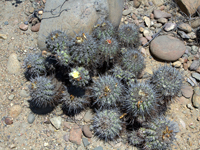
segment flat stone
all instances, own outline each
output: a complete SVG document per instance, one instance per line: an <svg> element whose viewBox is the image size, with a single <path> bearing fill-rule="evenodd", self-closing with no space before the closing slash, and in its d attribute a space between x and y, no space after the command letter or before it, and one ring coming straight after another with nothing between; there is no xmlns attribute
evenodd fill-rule
<svg viewBox="0 0 200 150"><path fill-rule="evenodd" d="M19 105L15 105L10 108L9 113L12 118L16 118L21 112L22 111L22 107Z"/></svg>
<svg viewBox="0 0 200 150"><path fill-rule="evenodd" d="M157 21L157 22L162 23L162 24L167 23L168 20L165 18L159 18Z"/></svg>
<svg viewBox="0 0 200 150"><path fill-rule="evenodd" d="M168 13L160 10L154 10L154 18L158 19L161 18L170 18L171 16L172 15Z"/></svg>
<svg viewBox="0 0 200 150"><path fill-rule="evenodd" d="M164 0L153 0L151 1L155 4L153 5L160 6L164 4Z"/></svg>
<svg viewBox="0 0 200 150"><path fill-rule="evenodd" d="M184 53L186 49L186 48L183 42L178 39L167 35L163 35L163 36L156 37L151 43L150 45L150 49L153 55L162 60L169 61L174 61L180 58Z"/></svg>
<svg viewBox="0 0 200 150"><path fill-rule="evenodd" d="M11 100L13 100L15 96L16 95L10 94L12 95L9 95L8 99Z"/></svg>
<svg viewBox="0 0 200 150"><path fill-rule="evenodd" d="M63 138L67 143L69 140L69 132L67 132L63 137Z"/></svg>
<svg viewBox="0 0 200 150"><path fill-rule="evenodd" d="M94 150L103 150L103 147L99 146L93 149Z"/></svg>
<svg viewBox="0 0 200 150"><path fill-rule="evenodd" d="M131 13L131 9L127 9L125 10L124 10L122 14L126 16L127 15Z"/></svg>
<svg viewBox="0 0 200 150"><path fill-rule="evenodd" d="M182 38L187 40L191 38L183 31L178 31L178 33Z"/></svg>
<svg viewBox="0 0 200 150"><path fill-rule="evenodd" d="M57 130L60 129L62 120L63 119L59 116L60 117L56 117L50 118L50 120L52 124Z"/></svg>
<svg viewBox="0 0 200 150"><path fill-rule="evenodd" d="M190 38L191 39L193 40L196 39L196 34L193 32L187 34Z"/></svg>
<svg viewBox="0 0 200 150"><path fill-rule="evenodd" d="M200 91L199 87L195 87L195 91L194 89L195 92L192 98L192 103L194 107L199 108L200 106L200 93L199 95Z"/></svg>
<svg viewBox="0 0 200 150"><path fill-rule="evenodd" d="M164 30L168 32L169 31L173 30L176 26L176 24L171 22L166 23L166 26L164 28Z"/></svg>
<svg viewBox="0 0 200 150"><path fill-rule="evenodd" d="M183 85L181 89L182 95L187 98L188 98L192 97L193 93L193 88L192 87L187 85Z"/></svg>
<svg viewBox="0 0 200 150"><path fill-rule="evenodd" d="M0 34L0 39L2 39L6 40L7 39L7 35L5 34Z"/></svg>
<svg viewBox="0 0 200 150"><path fill-rule="evenodd" d="M37 23L37 24L31 27L31 31L34 32L38 32L40 28L41 23Z"/></svg>
<svg viewBox="0 0 200 150"><path fill-rule="evenodd" d="M90 131L90 127L88 125L84 125L82 129L83 133L86 137L91 138L92 136L92 132Z"/></svg>
<svg viewBox="0 0 200 150"><path fill-rule="evenodd" d="M144 17L143 19L147 27L149 28L151 24L151 21L149 17L145 16Z"/></svg>
<svg viewBox="0 0 200 150"><path fill-rule="evenodd" d="M192 72L193 71L197 70L200 64L199 60L195 60L193 61L192 62L192 63L189 68Z"/></svg>
<svg viewBox="0 0 200 150"><path fill-rule="evenodd" d="M85 113L84 120L86 122L90 122L93 117L93 114L91 110L89 110Z"/></svg>
<svg viewBox="0 0 200 150"><path fill-rule="evenodd" d="M186 105L188 109L193 110L194 109L192 105L190 104L188 104Z"/></svg>
<svg viewBox="0 0 200 150"><path fill-rule="evenodd" d="M81 140L82 132L81 128L77 125L75 125L70 131L69 141L78 145L81 145Z"/></svg>
<svg viewBox="0 0 200 150"><path fill-rule="evenodd" d="M193 72L192 74L192 78L193 77L198 80L200 81L200 74L195 72Z"/></svg>
<svg viewBox="0 0 200 150"><path fill-rule="evenodd" d="M27 91L23 89L20 91L20 96L23 97L29 97L30 95L31 94Z"/></svg>
<svg viewBox="0 0 200 150"><path fill-rule="evenodd" d="M141 44L144 45L148 42L146 38L145 37L141 37L140 40Z"/></svg>
<svg viewBox="0 0 200 150"><path fill-rule="evenodd" d="M82 138L82 141L85 147L86 147L90 144L87 138Z"/></svg>
<svg viewBox="0 0 200 150"><path fill-rule="evenodd" d="M23 23L21 24L20 24L19 28L23 31L27 31L28 29L28 25L27 25Z"/></svg>
<svg viewBox="0 0 200 150"><path fill-rule="evenodd" d="M7 64L7 67L8 73L13 74L19 74L20 66L20 64L17 57L17 54L13 53L9 56Z"/></svg>
<svg viewBox="0 0 200 150"><path fill-rule="evenodd" d="M191 21L191 26L192 28L196 28L200 26L200 18L198 18L193 21Z"/></svg>
<svg viewBox="0 0 200 150"><path fill-rule="evenodd" d="M31 124L33 123L35 119L35 116L31 111L28 116L28 123Z"/></svg>
<svg viewBox="0 0 200 150"><path fill-rule="evenodd" d="M192 31L192 29L190 25L186 23L181 23L178 27L179 29L183 31L188 33Z"/></svg>

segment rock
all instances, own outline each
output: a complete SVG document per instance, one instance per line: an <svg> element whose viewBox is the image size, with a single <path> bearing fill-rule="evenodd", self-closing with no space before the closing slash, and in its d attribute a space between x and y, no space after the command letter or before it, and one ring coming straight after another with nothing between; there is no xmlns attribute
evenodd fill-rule
<svg viewBox="0 0 200 150"><path fill-rule="evenodd" d="M160 10L154 10L154 16L156 19L163 18L170 18L171 16L172 15L168 13Z"/></svg>
<svg viewBox="0 0 200 150"><path fill-rule="evenodd" d="M150 34L149 30L145 29L144 28L143 35L146 37L150 35Z"/></svg>
<svg viewBox="0 0 200 150"><path fill-rule="evenodd" d="M29 97L30 95L31 94L27 91L23 89L20 91L20 96L23 97Z"/></svg>
<svg viewBox="0 0 200 150"><path fill-rule="evenodd" d="M192 16L195 12L196 14L197 9L200 4L200 1L198 0L175 0L176 4L177 3L181 10L182 11L189 16Z"/></svg>
<svg viewBox="0 0 200 150"><path fill-rule="evenodd" d="M20 24L19 28L23 31L27 31L28 29L28 25L27 25L23 23L21 24Z"/></svg>
<svg viewBox="0 0 200 150"><path fill-rule="evenodd" d="M197 9L197 11L200 15L200 4Z"/></svg>
<svg viewBox="0 0 200 150"><path fill-rule="evenodd" d="M187 85L183 85L181 89L182 95L187 98L189 98L193 95L193 91L192 87Z"/></svg>
<svg viewBox="0 0 200 150"><path fill-rule="evenodd" d="M78 145L82 144L81 143L82 130L81 129L78 125L75 125L70 131L69 141Z"/></svg>
<svg viewBox="0 0 200 150"><path fill-rule="evenodd" d="M22 107L19 105L15 105L11 107L9 113L12 118L16 118L21 112L22 111Z"/></svg>
<svg viewBox="0 0 200 150"><path fill-rule="evenodd" d="M196 46L194 44L191 48L191 53L192 51L196 53L195 54L199 51L199 48Z"/></svg>
<svg viewBox="0 0 200 150"><path fill-rule="evenodd" d="M178 27L179 29L183 31L188 33L192 31L192 29L190 25L186 23L181 23Z"/></svg>
<svg viewBox="0 0 200 150"><path fill-rule="evenodd" d="M29 13L31 13L31 15L34 11L34 7L30 7L29 9Z"/></svg>
<svg viewBox="0 0 200 150"><path fill-rule="evenodd" d="M182 63L180 61L176 61L172 63L172 67L173 66L177 68L179 68L180 67Z"/></svg>
<svg viewBox="0 0 200 150"><path fill-rule="evenodd" d="M64 127L62 128L66 128L70 129L72 125L70 125L72 124L68 122L64 122L63 125Z"/></svg>
<svg viewBox="0 0 200 150"><path fill-rule="evenodd" d="M83 133L86 137L91 138L92 136L92 131L91 133L90 129L88 125L84 125L82 129L83 131Z"/></svg>
<svg viewBox="0 0 200 150"><path fill-rule="evenodd" d="M28 25L28 21L25 21L24 24L27 25Z"/></svg>
<svg viewBox="0 0 200 150"><path fill-rule="evenodd" d="M103 150L103 147L99 146L93 149L94 150Z"/></svg>
<svg viewBox="0 0 200 150"><path fill-rule="evenodd" d="M178 31L178 33L182 38L187 40L191 38L186 34L186 33L182 31Z"/></svg>
<svg viewBox="0 0 200 150"><path fill-rule="evenodd" d="M60 117L56 117L50 118L50 120L52 124L57 130L60 129L62 120L63 119L59 116Z"/></svg>
<svg viewBox="0 0 200 150"><path fill-rule="evenodd" d="M183 129L186 129L186 125L184 121L183 120L179 118L180 122L181 126L182 124Z"/></svg>
<svg viewBox="0 0 200 150"><path fill-rule="evenodd" d="M198 18L193 21L191 21L191 26L192 28L196 28L200 26L200 18Z"/></svg>
<svg viewBox="0 0 200 150"><path fill-rule="evenodd" d="M69 140L69 132L66 132L68 133L64 135L63 138L67 143Z"/></svg>
<svg viewBox="0 0 200 150"><path fill-rule="evenodd" d="M200 88L199 87L195 87L194 90L194 94L192 98L192 103L194 107L199 108L200 104Z"/></svg>
<svg viewBox="0 0 200 150"><path fill-rule="evenodd" d="M86 148L90 143L89 143L87 138L82 138L83 143Z"/></svg>
<svg viewBox="0 0 200 150"><path fill-rule="evenodd" d="M166 26L164 28L164 30L168 32L169 31L173 30L176 26L176 24L171 22L166 23Z"/></svg>
<svg viewBox="0 0 200 150"><path fill-rule="evenodd" d="M61 29L61 26L63 31L66 31L68 35L73 37L76 33L80 33L78 32L83 31L87 33L91 33L93 27L96 23L99 18L108 18L109 21L117 28L121 20L122 12L124 4L124 0L114 0L116 1L110 0L87 0L83 1L81 0L77 0L75 1L67 1L62 7L61 11L65 9L69 9L67 11L63 11L60 16L56 17L49 12L45 12L43 15L43 18L47 18L49 19L44 19L42 20L39 32L38 39L38 45L41 50L47 49L46 48L45 41L45 37L48 36L49 32L57 29ZM61 5L66 0L48 0L45 5L45 7L44 11L48 11L53 9Z"/></svg>
<svg viewBox="0 0 200 150"><path fill-rule="evenodd" d="M83 111L74 117L76 118L74 119L78 120L82 120L85 114L85 112Z"/></svg>
<svg viewBox="0 0 200 150"><path fill-rule="evenodd" d="M163 25L160 23L155 23L153 26L156 28L159 28Z"/></svg>
<svg viewBox="0 0 200 150"><path fill-rule="evenodd" d="M141 37L140 40L141 44L144 45L148 42L146 38L145 37Z"/></svg>
<svg viewBox="0 0 200 150"><path fill-rule="evenodd" d="M187 34L190 38L191 39L193 40L196 39L196 34L193 32Z"/></svg>
<svg viewBox="0 0 200 150"><path fill-rule="evenodd" d="M193 72L192 74L192 78L193 77L198 80L200 81L200 74L195 72Z"/></svg>
<svg viewBox="0 0 200 150"><path fill-rule="evenodd" d="M126 16L127 15L131 13L131 9L127 9L125 10L124 10L122 14Z"/></svg>
<svg viewBox="0 0 200 150"><path fill-rule="evenodd" d="M0 38L6 40L7 39L7 35L5 34L0 34Z"/></svg>
<svg viewBox="0 0 200 150"><path fill-rule="evenodd" d="M4 25L8 25L9 24L7 20L6 22L5 20Z"/></svg>
<svg viewBox="0 0 200 150"><path fill-rule="evenodd" d="M141 0L134 0L134 7L137 8L140 6L141 2Z"/></svg>
<svg viewBox="0 0 200 150"><path fill-rule="evenodd" d="M31 27L31 31L34 32L38 32L40 28L41 23L37 23L37 24Z"/></svg>
<svg viewBox="0 0 200 150"><path fill-rule="evenodd" d="M18 74L20 69L20 64L17 57L17 54L13 53L9 56L7 66L8 73L13 74Z"/></svg>
<svg viewBox="0 0 200 150"><path fill-rule="evenodd" d="M16 95L10 94L12 95L9 95L8 99L11 100L13 100L15 96Z"/></svg>
<svg viewBox="0 0 200 150"><path fill-rule="evenodd" d="M146 16L145 15L143 19L147 27L149 28L151 24L150 18Z"/></svg>
<svg viewBox="0 0 200 150"><path fill-rule="evenodd" d="M153 0L151 1L155 4L153 5L160 6L164 4L164 0Z"/></svg>
<svg viewBox="0 0 200 150"><path fill-rule="evenodd" d="M91 121L92 117L93 119L93 114L91 110L88 110L85 115L84 117L84 121L87 122Z"/></svg>
<svg viewBox="0 0 200 150"><path fill-rule="evenodd" d="M28 123L31 124L33 123L35 119L35 116L31 111L28 116Z"/></svg>
<svg viewBox="0 0 200 150"><path fill-rule="evenodd" d="M199 60L196 60L192 61L192 63L189 68L191 71L194 71L198 69L199 65L200 65Z"/></svg>
<svg viewBox="0 0 200 150"><path fill-rule="evenodd" d="M169 61L174 61L180 58L184 53L186 49L186 48L183 42L178 39L167 35L163 35L156 38L152 41L150 45L150 49L153 55L154 55L158 58L162 60Z"/></svg>
<svg viewBox="0 0 200 150"><path fill-rule="evenodd" d="M168 20L165 18L160 18L156 21L159 23L163 23L161 24L167 23Z"/></svg>
<svg viewBox="0 0 200 150"><path fill-rule="evenodd" d="M6 116L5 121L6 125L10 125L13 124L13 118L7 117Z"/></svg>
<svg viewBox="0 0 200 150"><path fill-rule="evenodd" d="M193 110L193 108L191 104L188 104L186 105L188 109Z"/></svg>

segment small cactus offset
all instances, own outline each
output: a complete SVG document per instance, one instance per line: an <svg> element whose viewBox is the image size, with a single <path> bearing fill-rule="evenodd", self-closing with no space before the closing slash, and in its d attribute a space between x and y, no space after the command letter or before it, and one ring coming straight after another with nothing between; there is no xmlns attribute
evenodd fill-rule
<svg viewBox="0 0 200 150"><path fill-rule="evenodd" d="M139 43L139 29L137 25L133 24L126 24L128 25L123 25L119 28L118 33L118 37L121 43L125 45L125 46L138 47Z"/></svg>
<svg viewBox="0 0 200 150"><path fill-rule="evenodd" d="M118 135L119 137L120 132L122 129L122 121L120 120L120 116L117 110L108 110L106 109L100 112L98 111L94 117L93 116L93 121L91 129L94 131L94 135L98 137L100 139L106 141L110 141L115 140L115 137L116 139Z"/></svg>
<svg viewBox="0 0 200 150"><path fill-rule="evenodd" d="M160 150L165 150L170 148L171 146L171 145L175 139L175 136L177 132L179 132L178 124L165 118L164 118L161 117L156 119L151 122L145 123L142 128L139 129L139 135L143 138L145 142L143 148L146 150L155 150L153 149Z"/></svg>
<svg viewBox="0 0 200 150"><path fill-rule="evenodd" d="M148 83L137 83L135 84L130 84L129 91L128 91L122 107L126 112L132 121L133 119L134 121L134 117L142 117L142 118L151 116L152 111L155 111L157 103L156 105L156 103L158 98L152 86Z"/></svg>
<svg viewBox="0 0 200 150"><path fill-rule="evenodd" d="M138 77L141 73L145 67L144 57L143 57L141 53L135 50L131 50L133 49L129 50L123 55L122 62L122 69L125 70L129 71L130 72L135 75L135 78L139 78Z"/></svg>
<svg viewBox="0 0 200 150"><path fill-rule="evenodd" d="M89 73L90 72L83 67L75 67L77 68L72 68L72 70L69 74L69 78L70 76L69 81L73 84L71 85L82 87L86 86L89 82L90 78Z"/></svg>
<svg viewBox="0 0 200 150"><path fill-rule="evenodd" d="M94 37L96 37L98 39L104 38L108 36L113 37L115 34L115 30L113 26L109 21L104 20L102 21L100 23L100 20L97 24L97 25L94 26L94 30L93 33Z"/></svg>
<svg viewBox="0 0 200 150"><path fill-rule="evenodd" d="M56 52L56 56L58 57L56 57L60 65L67 67L71 62L71 57L68 51L68 49L64 49L60 51L58 49Z"/></svg>
<svg viewBox="0 0 200 150"><path fill-rule="evenodd" d="M94 82L92 88L92 95L91 95L95 100L94 104L98 103L99 109L101 109L115 107L117 106L117 102L118 103L121 101L123 89L123 86L118 79L112 76L108 75L108 76L99 77L98 79L93 81Z"/></svg>
<svg viewBox="0 0 200 150"><path fill-rule="evenodd" d="M176 69L171 66L169 66L165 65L158 68L153 74L152 78L150 80L151 82L155 87L159 94L167 99L167 98L171 98L170 99L177 95L181 89L182 83L183 78L180 72Z"/></svg>
<svg viewBox="0 0 200 150"><path fill-rule="evenodd" d="M144 141L144 139L138 136L137 131L133 131L135 130L131 131L128 135L128 140L129 144L134 146L141 145Z"/></svg>
<svg viewBox="0 0 200 150"><path fill-rule="evenodd" d="M23 67L26 68L26 73L27 73L34 76L38 75L42 75L42 74L46 73L45 63L45 59L42 55L41 53L35 53L37 54L32 53L34 54L29 53L27 57L24 59L24 63Z"/></svg>

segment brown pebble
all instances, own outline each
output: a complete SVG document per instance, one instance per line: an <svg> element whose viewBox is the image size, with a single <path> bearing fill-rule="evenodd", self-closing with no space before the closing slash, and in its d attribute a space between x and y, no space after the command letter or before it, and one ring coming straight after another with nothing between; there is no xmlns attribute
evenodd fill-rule
<svg viewBox="0 0 200 150"><path fill-rule="evenodd" d="M78 145L82 144L81 143L82 137L81 139L82 133L82 131L80 127L76 125L70 130L70 132L69 141Z"/></svg>
<svg viewBox="0 0 200 150"><path fill-rule="evenodd" d="M160 10L164 10L165 8L165 6L163 4L161 7L160 5Z"/></svg>
<svg viewBox="0 0 200 150"><path fill-rule="evenodd" d="M9 125L13 124L13 118L7 117L5 118L5 122L8 126Z"/></svg>
<svg viewBox="0 0 200 150"><path fill-rule="evenodd" d="M148 42L146 38L145 37L141 37L140 40L140 41L142 44L143 45L144 45Z"/></svg>
<svg viewBox="0 0 200 150"><path fill-rule="evenodd" d="M135 14L133 14L132 17L134 20L137 20L137 18Z"/></svg>
<svg viewBox="0 0 200 150"><path fill-rule="evenodd" d="M37 23L37 24L31 27L31 31L34 32L38 32L40 28L40 24L42 23Z"/></svg>
<svg viewBox="0 0 200 150"><path fill-rule="evenodd" d="M185 71L186 70L189 68L187 63L183 63L183 67Z"/></svg>
<svg viewBox="0 0 200 150"><path fill-rule="evenodd" d="M196 72L200 73L200 68L199 66L196 70Z"/></svg>
<svg viewBox="0 0 200 150"><path fill-rule="evenodd" d="M20 24L19 28L24 31L28 30L28 25L26 25L23 23L21 24Z"/></svg>
<svg viewBox="0 0 200 150"><path fill-rule="evenodd" d="M200 121L200 117L197 117L197 121Z"/></svg>
<svg viewBox="0 0 200 150"><path fill-rule="evenodd" d="M154 19L154 14L152 12L150 15L151 20L152 19Z"/></svg>
<svg viewBox="0 0 200 150"><path fill-rule="evenodd" d="M12 118L15 118L21 113L22 109L20 105L15 105L11 107L9 113Z"/></svg>
<svg viewBox="0 0 200 150"><path fill-rule="evenodd" d="M92 131L91 133L90 129L88 125L84 125L82 129L83 131L83 133L86 137L91 138L92 136Z"/></svg>

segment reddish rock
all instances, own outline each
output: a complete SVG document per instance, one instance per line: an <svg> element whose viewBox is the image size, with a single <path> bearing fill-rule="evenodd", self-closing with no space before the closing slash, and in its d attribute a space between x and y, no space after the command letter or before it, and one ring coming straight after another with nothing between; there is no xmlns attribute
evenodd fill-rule
<svg viewBox="0 0 200 150"><path fill-rule="evenodd" d="M82 131L83 129L83 133L86 137L91 138L92 136L92 131L91 133L90 129L88 125L84 125Z"/></svg>
<svg viewBox="0 0 200 150"><path fill-rule="evenodd" d="M156 19L163 18L170 18L171 16L172 15L168 13L160 10L154 10L154 16Z"/></svg>
<svg viewBox="0 0 200 150"><path fill-rule="evenodd" d="M169 61L174 61L180 58L184 53L186 49L186 47L183 42L178 39L171 36L165 35L164 35L156 38L152 41L150 45L150 49L153 55L162 60Z"/></svg>
<svg viewBox="0 0 200 150"><path fill-rule="evenodd" d="M142 44L143 45L144 45L148 42L146 38L145 37L141 37L140 40L140 41Z"/></svg>
<svg viewBox="0 0 200 150"><path fill-rule="evenodd" d="M75 125L70 131L69 141L78 145L80 145L82 141L81 142L82 131L80 127L76 125Z"/></svg>
<svg viewBox="0 0 200 150"><path fill-rule="evenodd" d="M37 23L37 24L31 27L31 31L34 32L38 32L40 28L40 24L42 23Z"/></svg>
<svg viewBox="0 0 200 150"><path fill-rule="evenodd" d="M26 25L23 23L21 24L20 24L19 28L24 31L28 30L28 25Z"/></svg>
<svg viewBox="0 0 200 150"><path fill-rule="evenodd" d="M13 124L13 119L9 117L7 117L5 118L5 122L8 126L9 125Z"/></svg>

